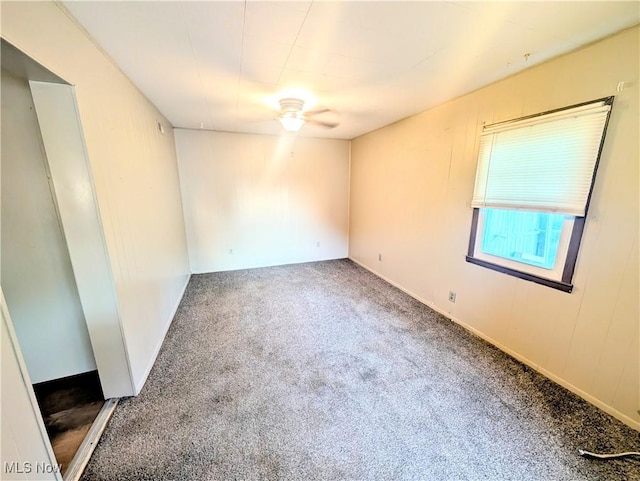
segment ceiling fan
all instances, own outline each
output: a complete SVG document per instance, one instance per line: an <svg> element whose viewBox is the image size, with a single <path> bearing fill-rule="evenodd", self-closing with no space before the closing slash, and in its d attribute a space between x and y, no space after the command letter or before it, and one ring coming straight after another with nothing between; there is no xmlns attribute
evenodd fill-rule
<svg viewBox="0 0 640 481"><path fill-rule="evenodd" d="M314 116L332 111L329 109L321 109L313 111L304 111L304 101L300 99L288 97L279 100L281 111L278 119L286 131L291 132L297 132L306 123L317 125L327 128L335 128L338 124L338 122L321 121L313 118Z"/></svg>

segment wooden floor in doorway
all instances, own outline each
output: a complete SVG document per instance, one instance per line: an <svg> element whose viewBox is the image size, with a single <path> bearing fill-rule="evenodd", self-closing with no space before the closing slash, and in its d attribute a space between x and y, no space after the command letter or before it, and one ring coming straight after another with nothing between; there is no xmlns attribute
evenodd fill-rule
<svg viewBox="0 0 640 481"><path fill-rule="evenodd" d="M73 458L92 425L104 403L104 399L96 370L74 376L45 382L34 385L34 390L57 461L61 465L62 475L66 472Z"/></svg>

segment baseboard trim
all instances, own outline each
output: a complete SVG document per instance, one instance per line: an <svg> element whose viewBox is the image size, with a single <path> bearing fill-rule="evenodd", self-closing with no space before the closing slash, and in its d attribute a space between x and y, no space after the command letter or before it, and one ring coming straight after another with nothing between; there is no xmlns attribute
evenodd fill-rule
<svg viewBox="0 0 640 481"><path fill-rule="evenodd" d="M530 360L514 351L468 324L459 319L430 302L383 275L367 265L349 256L351 261L372 273L442 315L450 319L454 322L502 351L522 363L530 367L552 381L567 389L608 414L609 414L635 430L640 431L640 422L633 419L582 390Z"/></svg>
<svg viewBox="0 0 640 481"><path fill-rule="evenodd" d="M134 379L134 395L137 396L141 391L144 386L158 355L168 331L171 325L180 304L184 296L186 289L191 277L191 274L188 275L170 315L167 320L163 329L162 335L154 350L153 354L147 366L141 379L137 381Z"/></svg>
<svg viewBox="0 0 640 481"><path fill-rule="evenodd" d="M213 273L238 271L239 270L260 269L272 267L279 267L302 264L346 259L349 257L345 254L339 254L337 257L335 256L322 257L310 259L296 260L290 260L282 262L270 263L239 264L232 266L211 266L206 270L199 269L195 271L192 266L192 275L208 274Z"/></svg>
<svg viewBox="0 0 640 481"><path fill-rule="evenodd" d="M84 439L70 463L69 467L63 477L63 481L78 481L80 478L102 434L118 403L119 397L106 400Z"/></svg>

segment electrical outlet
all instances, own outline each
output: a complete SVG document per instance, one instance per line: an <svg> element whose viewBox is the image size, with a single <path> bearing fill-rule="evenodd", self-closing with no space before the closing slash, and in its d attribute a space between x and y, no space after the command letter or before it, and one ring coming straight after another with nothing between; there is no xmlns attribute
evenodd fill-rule
<svg viewBox="0 0 640 481"><path fill-rule="evenodd" d="M320 247L320 243L319 240L317 243L317 247Z"/></svg>
<svg viewBox="0 0 640 481"><path fill-rule="evenodd" d="M382 259L381 255L379 252L378 259L380 262Z"/></svg>
<svg viewBox="0 0 640 481"><path fill-rule="evenodd" d="M233 249L229 249L229 254L233 254Z"/></svg>
<svg viewBox="0 0 640 481"><path fill-rule="evenodd" d="M452 291L449 291L449 295L448 299L450 302L455 303L456 301L456 293Z"/></svg>

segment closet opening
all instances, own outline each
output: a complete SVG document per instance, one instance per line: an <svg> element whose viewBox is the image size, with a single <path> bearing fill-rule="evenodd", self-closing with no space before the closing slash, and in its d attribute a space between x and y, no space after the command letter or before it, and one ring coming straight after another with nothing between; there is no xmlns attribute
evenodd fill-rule
<svg viewBox="0 0 640 481"><path fill-rule="evenodd" d="M74 154L74 147L65 136L68 131L76 135L80 128L69 84L2 39L1 72L1 144L2 160L0 166L0 282L23 363L22 379L30 386L40 414L38 422L44 424L57 464L53 469L66 480L78 479L117 403L117 398L105 399L103 371L99 366L85 312L87 290L95 297L102 293L82 282L83 252L93 247L92 238L82 237L82 223L69 222L70 198L76 197L76 205L88 205L86 183L81 182L87 166L77 169L75 184L61 174L63 161L48 158L51 139L45 143L41 112L53 112L64 133L57 139L64 149L63 159L72 159L75 155L85 157L84 151ZM66 169L73 171L72 164L67 162ZM70 108L61 108L65 101Z"/></svg>

